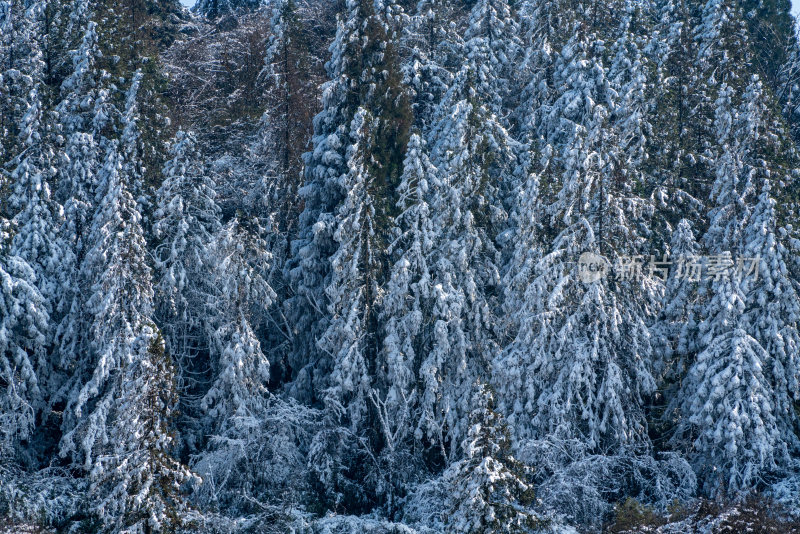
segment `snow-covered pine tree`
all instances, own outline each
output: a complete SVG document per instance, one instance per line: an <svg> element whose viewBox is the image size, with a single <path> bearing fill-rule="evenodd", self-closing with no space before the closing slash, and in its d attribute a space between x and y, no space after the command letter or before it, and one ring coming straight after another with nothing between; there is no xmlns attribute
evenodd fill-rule
<svg viewBox="0 0 800 534"><path fill-rule="evenodd" d="M683 218L672 233L669 250L669 258L672 264L665 286L659 318L652 327L654 350L654 367L659 377L671 384L678 384L696 354L697 347L699 300L700 271L691 271L701 265L700 246L696 241L691 223Z"/></svg>
<svg viewBox="0 0 800 534"><path fill-rule="evenodd" d="M90 494L98 499L92 508L102 522L102 531L112 533L172 532L186 521L188 505L181 488L188 482L197 481L197 477L172 457L174 446L173 418L178 406L178 395L175 382L175 369L165 351L164 342L153 324L132 342L132 359L118 374L119 388L113 405L108 433L109 446L97 458L90 474L91 486Z"/></svg>
<svg viewBox="0 0 800 534"><path fill-rule="evenodd" d="M262 415L269 381L270 363L263 351L255 330L261 325L256 322L256 310L269 308L275 298L275 293L264 278L270 257L258 235L243 227L238 219L232 219L217 232L209 249L210 285L214 291L206 305L209 315L204 321L211 359L211 385L202 398L201 406L207 415L210 433L221 434L236 427L239 419L248 419Z"/></svg>
<svg viewBox="0 0 800 534"><path fill-rule="evenodd" d="M167 352L178 369L176 378L180 392L182 421L184 425L183 440L193 448L197 437L200 411L196 397L205 393L210 379L208 322L213 315L207 306L219 289L214 286L215 255L212 247L217 234L221 229L221 211L216 202L215 183L205 168L193 133L180 131L175 136L169 150L169 159L163 169L164 180L156 194L156 208L153 218L153 233L155 237L155 317L164 336Z"/></svg>
<svg viewBox="0 0 800 534"><path fill-rule="evenodd" d="M0 430L0 463L5 463L20 441L28 438L36 423L37 414L46 400L39 382L38 371L43 367L49 322L47 303L37 288L35 271L22 259L11 254L9 245L11 224L0 217Z"/></svg>
<svg viewBox="0 0 800 534"><path fill-rule="evenodd" d="M534 532L546 526L546 522L532 511L535 494L532 486L530 469L513 458L510 433L502 417L495 409L493 394L485 385L477 384L473 409L469 417L470 427L463 446L464 458L450 466L442 476L451 492L448 498L449 511L444 512L448 532L463 534L476 534L486 532L509 533L527 533Z"/></svg>
<svg viewBox="0 0 800 534"><path fill-rule="evenodd" d="M153 232L158 242L156 249L156 314L162 327L168 352L181 368L188 370L208 342L203 335L204 322L207 318L206 304L214 291L210 274L213 270L211 247L217 233L221 228L221 211L216 202L215 183L207 173L193 133L180 131L175 136L169 152L171 158L163 168L164 180L156 195L156 210L154 216ZM182 380L190 379L185 375Z"/></svg>
<svg viewBox="0 0 800 534"><path fill-rule="evenodd" d="M514 336L521 326L517 323L522 315L516 313L524 304L522 300L533 275L533 269L542 255L544 226L545 222L541 212L544 205L540 196L540 178L546 173L547 159L542 153L542 139L539 127L542 123L542 116L554 101L553 77L558 50L564 43L565 36L561 27L569 12L558 2L532 0L517 4L521 31L524 37L523 48L520 55L518 79L523 82L519 104L514 111L514 129L521 142L519 160L515 170L514 183L510 185L509 226L501 236L501 242L506 249L502 285L504 294L503 305L507 319L503 327L503 337ZM499 402L502 407L515 402L501 394ZM519 370L519 363L508 362L497 365ZM509 374L504 380L518 382L520 375ZM518 383L513 388L520 390L522 386Z"/></svg>
<svg viewBox="0 0 800 534"><path fill-rule="evenodd" d="M16 136L13 129L17 125L12 119L11 91L13 86L6 71L10 58L10 52L15 40L16 28L15 19L18 15L14 3L10 0L3 0L0 4L0 57L0 103L0 157L0 161L4 162L10 159L9 154L14 152L11 141L16 141Z"/></svg>
<svg viewBox="0 0 800 534"><path fill-rule="evenodd" d="M784 61L781 65L779 73L779 83L776 94L780 100L783 114L788 124L788 128L793 140L800 138L800 42L796 37L787 47Z"/></svg>
<svg viewBox="0 0 800 534"><path fill-rule="evenodd" d="M614 57L609 66L608 77L610 83L617 95L615 108L612 113L611 119L616 131L616 141L620 150L618 163L627 179L637 184L644 184L650 181L645 175L645 164L649 158L647 151L647 142L654 135L650 119L652 102L648 93L648 84L647 75L650 68L648 59L642 49L645 39L646 25L638 22L649 15L649 6L640 4L634 0L626 0L614 5L623 10L616 31L617 37L612 48Z"/></svg>
<svg viewBox="0 0 800 534"><path fill-rule="evenodd" d="M333 360L333 371L326 401L347 413L347 419L355 430L365 421L371 384L380 348L378 315L388 268L385 250L395 212L395 188L400 176L410 121L407 92L401 85L397 58L389 37L389 25L368 1L348 2L347 26L353 25L357 32L347 37L353 45L346 50L360 66L358 107L349 126L349 137L345 157L347 172L336 181L345 196L334 214L336 251L330 258L331 278L325 290L329 304L330 324L317 345Z"/></svg>
<svg viewBox="0 0 800 534"><path fill-rule="evenodd" d="M606 267L621 264L622 257L640 255L643 241L640 231L649 206L633 192L637 182L620 143L622 128L610 117L612 110L622 117L596 48L602 35L576 21L564 30L574 34L558 55L554 80L558 100L545 107L540 131L546 143L542 151L547 161L540 178L544 209L536 210L536 203L518 208L528 220L538 216L530 210L544 212L547 232L556 236L532 270L530 283L516 285L525 292L512 301L521 303L515 312L518 331L506 350L506 360L499 360L497 384L510 384L499 392L516 438L579 440L591 450L619 451L647 444L644 398L656 387L650 370L651 348L646 321L654 309L657 283L647 272L617 272L621 280L600 279L590 283L581 282L578 259L586 252L599 256ZM529 245L525 239L517 238L522 247Z"/></svg>
<svg viewBox="0 0 800 534"><path fill-rule="evenodd" d="M383 299L382 318L386 321L384 341L385 361L382 365L387 387L387 406L391 406L390 417L397 420L411 401L416 382L415 371L418 362L424 314L431 295L429 261L434 242L429 196L430 187L436 179L436 170L430 162L424 141L420 135L415 133L410 138L404 162L404 170L397 191L399 213L395 219L394 238L390 251L398 257L393 265Z"/></svg>
<svg viewBox="0 0 800 534"><path fill-rule="evenodd" d="M340 246L331 259L332 277L325 291L329 301L330 324L319 342L320 349L330 357L333 363L330 388L326 393L326 403L348 419L354 430L366 422L369 394L372 388L373 367L376 360L377 333L374 329L380 294L382 261L381 238L382 229L380 218L388 215L380 212L382 199L373 197L371 193L385 184L375 184L380 178L370 172L371 135L376 125L372 116L365 108L359 108L353 120L347 163L349 171L341 181L347 195L336 215L337 226L333 238Z"/></svg>
<svg viewBox="0 0 800 534"><path fill-rule="evenodd" d="M393 25L384 16L397 12L395 3L378 7L370 0L348 0L331 50L332 56L327 66L331 80L324 89L323 110L315 120L314 151L306 157L305 183L301 191L305 203L294 260L289 265L298 290L288 320L299 319L300 346L308 347L303 361L290 363L300 374L295 383L304 399L325 401L327 422L317 434L312 445L313 475L320 499L329 507L357 510L374 502L364 485L373 485L381 473L363 462L371 450L381 450L383 437L369 398L373 390L381 347L379 315L381 300L390 265L386 250L397 209L395 191L400 179L405 148L412 119L407 91L402 84L394 43L389 37ZM315 315L303 318L296 315L304 310Z"/></svg>
<svg viewBox="0 0 800 534"><path fill-rule="evenodd" d="M46 299L46 304L51 310L61 288L60 280L64 273L59 265L64 258L57 231L61 224L62 209L51 196L50 185L52 178L52 160L54 155L44 131L42 103L37 88L33 88L29 96L29 107L22 120L21 143L25 150L16 158L17 164L12 173L13 191L7 202L14 215L14 222L17 229L12 246L12 254L23 259L35 269L39 290Z"/></svg>
<svg viewBox="0 0 800 534"><path fill-rule="evenodd" d="M292 334L294 343L288 359L296 382L303 385L296 393L304 400L321 400L321 391L325 386L325 374L331 370L328 358L319 358L316 341L327 328L325 287L331 272L327 260L335 252L333 213L343 195L335 182L346 173L345 150L349 140L348 128L355 112L352 93L356 80L352 72L355 68L354 59L345 54L347 47L346 36L356 30L350 21L340 19L336 38L331 46L331 59L326 63L329 79L322 88L322 110L314 119L313 151L304 155L304 182L299 191L304 207L299 219L298 236L292 244L292 258L287 264L287 278L291 281L295 295L286 302L287 318L294 327Z"/></svg>
<svg viewBox="0 0 800 534"><path fill-rule="evenodd" d="M486 372L490 356L496 349L496 333L491 294L499 281L499 255L495 247L496 236L502 230L507 218L501 194L514 163L516 146L498 115L501 101L484 91L501 82L505 65L499 59L487 65L479 62L490 60L494 55L491 45L497 20L487 21L482 18L496 13L480 2L473 7L469 39L462 49L468 59L457 71L449 88L437 108L427 137L431 152L431 161L437 170L430 194L431 215L434 246L428 263L431 267L430 321L421 355L420 379L422 383L420 431L454 460L465 436L473 383ZM498 50L507 44L495 43Z"/></svg>
<svg viewBox="0 0 800 534"><path fill-rule="evenodd" d="M569 37L563 30L570 16L570 12L563 2L543 0L527 0L517 4L520 22L520 31L523 38L523 48L518 66L520 72L519 79L523 81L519 107L515 112L518 129L528 143L537 138L539 120L537 114L541 113L546 103L551 103L555 100L553 91L552 78L558 53Z"/></svg>
<svg viewBox="0 0 800 534"><path fill-rule="evenodd" d="M72 372L63 423L64 435L62 439L60 454L88 470L99 453L108 442L109 417L121 386L119 375L136 357L134 342L151 329L153 310L151 276L139 213L121 173L123 162L116 142L110 142L106 150L106 159L99 178L101 196L87 236L88 250L79 272L80 291L86 293L85 308L81 310L80 333L83 351L76 356Z"/></svg>
<svg viewBox="0 0 800 534"><path fill-rule="evenodd" d="M475 71L471 73L475 78L474 90L482 94L489 111L501 124L504 106L515 93L515 67L517 59L521 52L522 43L519 37L520 29L516 19L516 14L512 12L511 3L506 0L478 0L471 10L465 37L464 51L467 61L471 63Z"/></svg>
<svg viewBox="0 0 800 534"><path fill-rule="evenodd" d="M16 166L11 174L13 189L7 200L8 207L12 210L15 233L10 246L10 255L33 269L34 278L29 281L35 284L38 293L44 300L37 305L43 306L42 314L48 317L43 345L36 348L32 354L36 356L36 373L46 396L48 388L59 382L51 359L44 356L54 345L55 326L60 315L57 306L68 279L65 265L69 265L71 251L64 243L58 231L63 222L63 209L51 196L50 184L52 179L54 154L43 124L43 112L37 86L32 89L28 99L30 105L22 120L20 147L24 149L15 159Z"/></svg>
<svg viewBox="0 0 800 534"><path fill-rule="evenodd" d="M306 343L305 361L316 361L313 384L316 398L324 397L343 406L351 403L346 398L354 394L353 420L361 419L366 407L366 365L374 366L380 340L376 339L379 293L387 268L383 251L394 211L394 189L399 179L410 120L406 91L401 86L393 44L387 38L387 25L368 0L348 0L345 14L341 19L328 68L332 81L326 85L323 102L324 108L315 120L314 150L306 159L305 183L301 191L306 206L300 222L300 238L295 245L296 256L290 267L298 283L292 319L305 308L308 317L296 324ZM292 362L295 369L304 372L305 362ZM317 388L333 387L323 396ZM336 378L327 380L332 372Z"/></svg>
<svg viewBox="0 0 800 534"><path fill-rule="evenodd" d="M773 390L774 411L781 433L781 439L791 451L796 451L799 445L798 438L799 420L793 405L800 399L800 332L800 299L796 284L792 279L786 264L790 254L785 244L786 230L778 230L778 220L769 178L764 178L758 202L754 208L747 226L744 231L744 257L759 262L753 273L744 278L747 304L744 314L748 330L770 356L766 370ZM760 90L757 85L750 90Z"/></svg>
<svg viewBox="0 0 800 534"><path fill-rule="evenodd" d="M776 387L775 378L780 382L781 366L768 365L772 357L755 336L758 326L743 314L752 306L750 298L763 298L764 285L748 296L746 274L732 268L745 259L745 233L753 213L752 199L758 184L753 183L759 173L759 151L764 119L761 82L754 76L738 107L733 100L733 89L724 82L720 87L716 113L717 141L721 151L715 159L717 178L712 188L713 207L709 214L709 227L703 239L706 249L713 254L708 261L710 293L699 329L699 354L689 370L676 399L682 411L675 438L676 444L687 438L693 451L691 459L704 479L706 492L713 495L725 490L733 494L750 491L768 474L787 461L787 434L782 433L780 424L786 422L787 385ZM763 238L758 238L769 211L768 196L748 236L754 239L753 246L763 249ZM770 281L777 273L767 275Z"/></svg>
<svg viewBox="0 0 800 534"><path fill-rule="evenodd" d="M429 161L425 144L421 136L416 133L411 135L407 148L401 179L396 191L400 213L396 216L391 234L393 238L386 251L395 260L386 283L381 310L383 349L378 360L376 381L383 396L374 391L370 397L378 415L378 422L385 446L382 457L388 464L384 470L388 477L387 505L389 510L395 510L397 494L405 490L406 483L418 473L408 473L408 462L413 438L420 440L423 434L415 434L413 426L419 422L417 373L426 343L423 337L425 316L430 313L431 291L431 267L428 263L434 244L434 238L430 207L428 203L430 187L436 179L436 170Z"/></svg>
<svg viewBox="0 0 800 534"><path fill-rule="evenodd" d="M694 451L692 458L705 483L704 490L711 495L726 491L734 495L752 489L760 478L774 469L776 462L784 460L787 451L778 428L772 389L767 373L769 356L757 341L742 328L740 317L745 308L744 295L738 282L730 276L714 284L710 304L720 310L707 319L715 331L683 380L680 394L682 417L679 422L675 441L687 440Z"/></svg>
<svg viewBox="0 0 800 534"><path fill-rule="evenodd" d="M96 24L88 19L90 15L88 3L84 0L75 1L71 17L74 32L82 33L77 48L70 52L73 70L61 85L62 98L56 109L64 141L61 157L56 165L57 175L56 200L64 206L64 223L61 229L60 236L67 252L62 263L66 281L57 305L61 318L57 329L58 351L58 365L67 378L73 374L78 356L87 353L84 318L84 305L86 296L82 293L81 266L91 245L89 237L92 216L96 205L95 194L103 158L101 130L107 126L112 113L107 90L101 87L100 73L96 63L100 53L97 43ZM66 390L61 390L51 398L51 404L64 402Z"/></svg>

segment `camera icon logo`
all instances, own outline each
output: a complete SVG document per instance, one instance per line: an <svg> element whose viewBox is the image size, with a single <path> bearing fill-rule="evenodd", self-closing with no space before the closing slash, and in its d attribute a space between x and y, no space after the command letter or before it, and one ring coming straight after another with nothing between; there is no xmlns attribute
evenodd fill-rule
<svg viewBox="0 0 800 534"><path fill-rule="evenodd" d="M609 272L609 266L605 258L592 252L585 252L580 257L578 261L578 276L581 281L586 284L590 284L598 281L606 277Z"/></svg>

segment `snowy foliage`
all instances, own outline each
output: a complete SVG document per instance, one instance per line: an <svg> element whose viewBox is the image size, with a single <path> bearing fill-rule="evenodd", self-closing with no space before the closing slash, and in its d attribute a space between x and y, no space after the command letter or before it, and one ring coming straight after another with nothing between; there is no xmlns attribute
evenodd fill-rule
<svg viewBox="0 0 800 534"><path fill-rule="evenodd" d="M0 392L0 417L2 421L2 434L0 438L0 455L9 454L19 441L28 438L35 424L36 418L44 400L39 384L39 373L44 365L44 349L49 319L45 300L37 289L35 272L24 260L8 253L7 244L0 242L0 369L2 384ZM5 240L5 228L0 227L0 239Z"/></svg>
<svg viewBox="0 0 800 534"><path fill-rule="evenodd" d="M800 444L800 225L799 220L800 46L786 0L470 0L200 0L190 12L174 0L0 0L0 517L0 530L84 532L443 533L796 530Z"/></svg>
<svg viewBox="0 0 800 534"><path fill-rule="evenodd" d="M220 229L220 209L215 200L215 184L205 171L194 137L191 133L178 132L170 151L172 158L165 165L163 182L157 193L153 231L159 243L156 249L158 281L155 285L159 317L163 323L170 354L182 362L187 358L195 357L197 349L203 346L202 331L205 307L214 289L208 274L213 269L211 247L215 235Z"/></svg>

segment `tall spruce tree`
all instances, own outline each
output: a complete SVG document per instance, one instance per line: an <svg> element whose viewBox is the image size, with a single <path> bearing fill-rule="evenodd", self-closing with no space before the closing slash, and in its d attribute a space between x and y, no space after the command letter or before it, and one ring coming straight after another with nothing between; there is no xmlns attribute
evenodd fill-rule
<svg viewBox="0 0 800 534"><path fill-rule="evenodd" d="M0 437L0 463L5 464L14 453L21 440L28 440L35 425L38 413L46 401L45 392L40 386L39 372L43 366L49 321L46 302L37 287L35 271L21 258L11 255L9 244L11 224L0 217L0 419L2 426Z"/></svg>

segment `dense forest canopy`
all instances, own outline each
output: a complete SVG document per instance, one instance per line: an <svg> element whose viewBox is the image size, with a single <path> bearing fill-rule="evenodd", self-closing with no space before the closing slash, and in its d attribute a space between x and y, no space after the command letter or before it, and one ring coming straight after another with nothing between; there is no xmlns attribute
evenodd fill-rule
<svg viewBox="0 0 800 534"><path fill-rule="evenodd" d="M138 533L233 532L273 533L800 532L800 47L789 0L203 0L188 10L175 0L0 0L0 532Z"/></svg>

